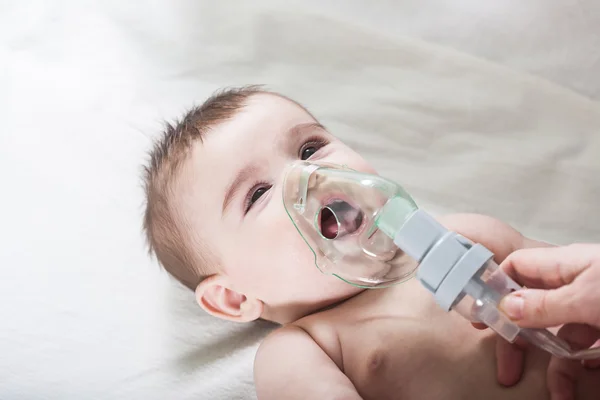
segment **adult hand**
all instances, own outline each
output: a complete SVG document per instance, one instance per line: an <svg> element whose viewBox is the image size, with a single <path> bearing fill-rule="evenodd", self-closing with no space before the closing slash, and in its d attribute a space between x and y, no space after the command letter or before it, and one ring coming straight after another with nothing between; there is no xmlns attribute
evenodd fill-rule
<svg viewBox="0 0 600 400"><path fill-rule="evenodd" d="M505 296L499 307L521 327L544 328L563 325L557 335L565 340L575 349L585 349L600 344L600 244L576 244L564 247L524 249L512 253L500 266L507 274L526 288ZM547 380L552 399L574 399L575 384L584 368L582 362L553 358L549 364ZM498 356L507 360L501 364L507 368L521 364L523 355L512 346L499 347L504 353ZM586 367L600 367L600 359L585 363ZM514 375L515 371L498 371L499 376Z"/></svg>

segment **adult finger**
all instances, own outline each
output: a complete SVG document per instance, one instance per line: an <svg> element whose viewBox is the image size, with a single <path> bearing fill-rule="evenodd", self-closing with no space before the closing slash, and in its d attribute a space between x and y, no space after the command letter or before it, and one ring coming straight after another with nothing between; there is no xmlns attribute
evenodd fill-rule
<svg viewBox="0 0 600 400"><path fill-rule="evenodd" d="M516 384L520 381L524 369L525 357L525 350L526 346L522 343L511 343L500 337L497 337L496 344L497 379L500 384L509 387Z"/></svg>
<svg viewBox="0 0 600 400"><path fill-rule="evenodd" d="M547 382L549 391L553 400L559 400L574 399L576 382L583 371L583 366L581 362L577 360L560 359L553 357L550 363L548 370ZM572 349L586 349L593 345L600 337L600 332L599 330L584 324L567 324L560 329L557 335L571 345Z"/></svg>
<svg viewBox="0 0 600 400"><path fill-rule="evenodd" d="M586 308L581 306L580 292L575 288L569 285L556 289L545 290L543 289L522 289L505 296L500 302L499 307L506 315L522 327L527 327L542 328L561 325L567 322L587 322Z"/></svg>
<svg viewBox="0 0 600 400"><path fill-rule="evenodd" d="M590 259L597 257L600 247L596 245L577 244L563 247L545 248L534 248L518 250L510 255L501 263L500 268L512 278L524 286L529 287L550 289L560 287L569 284L584 270L590 266Z"/></svg>

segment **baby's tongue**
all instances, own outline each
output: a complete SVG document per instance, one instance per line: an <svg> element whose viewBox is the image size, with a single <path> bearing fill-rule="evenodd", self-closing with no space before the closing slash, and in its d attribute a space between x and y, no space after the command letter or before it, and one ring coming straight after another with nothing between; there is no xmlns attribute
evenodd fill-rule
<svg viewBox="0 0 600 400"><path fill-rule="evenodd" d="M321 234L325 237L329 239L335 239L339 232L338 227L338 223L333 213L329 209L324 209L321 214L320 226L321 228Z"/></svg>

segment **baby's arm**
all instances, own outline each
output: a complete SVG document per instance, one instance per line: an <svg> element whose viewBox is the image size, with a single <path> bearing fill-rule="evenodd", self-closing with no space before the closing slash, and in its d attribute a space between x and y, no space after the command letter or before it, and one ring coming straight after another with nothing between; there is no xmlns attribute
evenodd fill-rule
<svg viewBox="0 0 600 400"><path fill-rule="evenodd" d="M276 331L266 338L259 348L255 361L254 370L256 389L259 400L295 400L315 399L324 400L362 400L360 396L349 379L343 374L332 360L304 330L294 326L287 326Z"/></svg>

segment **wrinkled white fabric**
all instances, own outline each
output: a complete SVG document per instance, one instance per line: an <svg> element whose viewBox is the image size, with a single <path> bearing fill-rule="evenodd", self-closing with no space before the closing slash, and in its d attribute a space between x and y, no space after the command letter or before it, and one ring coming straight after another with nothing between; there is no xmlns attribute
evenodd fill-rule
<svg viewBox="0 0 600 400"><path fill-rule="evenodd" d="M221 86L262 82L304 103L334 132L367 158L385 175L401 182L426 209L435 212L483 212L512 223L528 235L558 243L600 240L600 77L600 7L596 1L443 1L227 1L155 0L146 2L54 0L0 2L0 292L0 399L253 399L252 362L256 347L270 325L233 325L207 317L195 306L193 296L173 283L145 253L140 229L143 202L139 171L152 138L159 133L162 120L178 116Z"/></svg>

